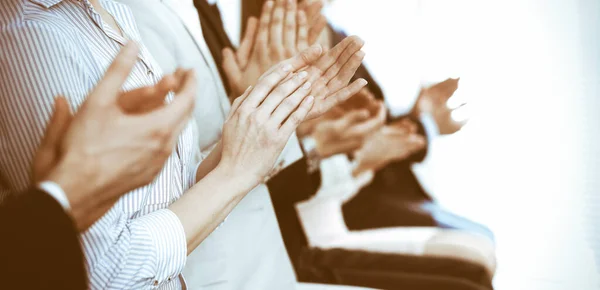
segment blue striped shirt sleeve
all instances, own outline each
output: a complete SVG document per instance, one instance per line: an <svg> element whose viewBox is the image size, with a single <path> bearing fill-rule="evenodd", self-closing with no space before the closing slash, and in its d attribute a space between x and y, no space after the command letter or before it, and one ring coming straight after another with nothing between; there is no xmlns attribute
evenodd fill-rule
<svg viewBox="0 0 600 290"><path fill-rule="evenodd" d="M29 172L34 154L39 144L52 111L55 96L64 95L75 110L79 107L94 84L86 65L90 58L81 52L65 32L55 26L25 21L17 27L0 31L0 112L0 153L2 160L0 167L6 186L0 190L0 194L27 188L30 184ZM164 209L131 219L120 200L111 210L82 236L82 240L92 289L147 289L167 285L181 273L186 262L187 244L184 230L177 216L168 209Z"/></svg>

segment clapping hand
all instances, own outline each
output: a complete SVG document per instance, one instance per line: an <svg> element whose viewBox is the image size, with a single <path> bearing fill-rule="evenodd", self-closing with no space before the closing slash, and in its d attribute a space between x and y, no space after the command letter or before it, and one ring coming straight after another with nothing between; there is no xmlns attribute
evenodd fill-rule
<svg viewBox="0 0 600 290"><path fill-rule="evenodd" d="M163 167L164 163L172 153L179 134L187 125L194 106L196 80L192 72L179 70L173 75L167 76L155 86L141 88L123 93L121 89L137 60L138 48L131 42L123 48L108 69L104 77L89 95L75 116L71 114L67 101L61 97L56 99L54 112L34 161L33 168L33 182L49 180L59 184L65 192L71 206L71 214L79 230L84 231L107 211L122 194L151 182ZM165 99L170 91L175 91L176 97L168 104Z"/></svg>
<svg viewBox="0 0 600 290"><path fill-rule="evenodd" d="M404 119L396 124L387 125L367 139L362 148L355 152L356 166L353 173L357 176L364 172L371 170L376 171L382 168L391 162L403 160L422 149L426 146L426 141L424 137L418 134L416 124L412 123L409 119Z"/></svg>

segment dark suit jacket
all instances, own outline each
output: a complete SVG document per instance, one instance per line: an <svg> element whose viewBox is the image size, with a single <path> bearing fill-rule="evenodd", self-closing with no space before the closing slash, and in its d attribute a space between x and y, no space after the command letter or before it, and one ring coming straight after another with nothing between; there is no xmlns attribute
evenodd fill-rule
<svg viewBox="0 0 600 290"><path fill-rule="evenodd" d="M324 250L310 248L295 208L296 203L307 199L315 193L317 188L311 178L306 173L307 168L306 159L302 159L283 170L267 183L284 242L299 281L304 282L346 285L388 289L492 289L491 279L483 266L449 258L430 257L396 254L386 254L338 249Z"/></svg>
<svg viewBox="0 0 600 290"><path fill-rule="evenodd" d="M235 50L225 30L221 17L219 9L216 5L211 5L205 0L194 0L194 4L199 13L204 37L208 47L218 68L221 78L226 85L225 86L228 94L231 92L226 75L221 64L223 60L222 51L226 46Z"/></svg>
<svg viewBox="0 0 600 290"><path fill-rule="evenodd" d="M0 285L4 289L87 289L87 280L82 251L80 246L79 235L71 219L65 212L59 203L47 194L38 190L30 190L15 197L8 197L0 207Z"/></svg>

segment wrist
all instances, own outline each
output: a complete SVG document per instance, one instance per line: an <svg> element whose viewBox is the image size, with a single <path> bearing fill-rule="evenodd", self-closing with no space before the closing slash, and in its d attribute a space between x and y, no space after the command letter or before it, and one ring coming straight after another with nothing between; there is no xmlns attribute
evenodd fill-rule
<svg viewBox="0 0 600 290"><path fill-rule="evenodd" d="M259 185L263 181L264 177L262 177L250 170L240 170L240 167L234 164L230 164L227 160L221 160L218 164L213 171L214 174L221 177L225 181L234 183L242 187L243 191L250 190Z"/></svg>
<svg viewBox="0 0 600 290"><path fill-rule="evenodd" d="M88 207L94 207L93 200L89 198L97 188L98 183L95 177L91 170L92 166L83 164L79 164L79 162L73 162L66 158L64 158L48 175L45 179L58 185L63 191L68 200L71 210L71 214L76 218L81 214L87 211L84 205Z"/></svg>

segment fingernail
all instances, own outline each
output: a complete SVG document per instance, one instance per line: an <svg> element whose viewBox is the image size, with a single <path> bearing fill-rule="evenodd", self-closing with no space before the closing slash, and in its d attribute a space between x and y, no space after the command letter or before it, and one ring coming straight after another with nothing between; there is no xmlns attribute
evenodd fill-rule
<svg viewBox="0 0 600 290"><path fill-rule="evenodd" d="M301 72L296 76L300 79L303 79L304 78L309 74L305 71L303 71Z"/></svg>
<svg viewBox="0 0 600 290"><path fill-rule="evenodd" d="M310 89L311 85L311 84L310 82L306 82L302 87L302 89L306 90Z"/></svg>
<svg viewBox="0 0 600 290"><path fill-rule="evenodd" d="M314 44L311 48L311 50L315 51L317 53L321 54L323 50L321 45L317 44Z"/></svg>
<svg viewBox="0 0 600 290"><path fill-rule="evenodd" d="M306 102L308 103L312 103L314 101L314 97L313 96L309 96L306 98Z"/></svg>
<svg viewBox="0 0 600 290"><path fill-rule="evenodd" d="M359 84L360 86L364 86L368 84L368 83L365 79L361 79L360 81L359 79Z"/></svg>
<svg viewBox="0 0 600 290"><path fill-rule="evenodd" d="M266 1L266 5L269 9L270 8L273 6L273 1L268 1L267 3Z"/></svg>
<svg viewBox="0 0 600 290"><path fill-rule="evenodd" d="M292 69L292 65L290 64L285 64L282 68L283 72L290 72Z"/></svg>

